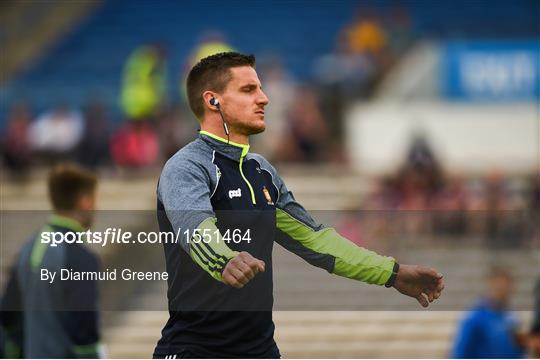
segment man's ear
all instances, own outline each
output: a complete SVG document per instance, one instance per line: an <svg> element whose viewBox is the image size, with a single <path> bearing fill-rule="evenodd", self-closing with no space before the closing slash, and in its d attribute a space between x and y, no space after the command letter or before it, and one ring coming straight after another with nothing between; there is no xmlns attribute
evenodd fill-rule
<svg viewBox="0 0 540 360"><path fill-rule="evenodd" d="M215 99L218 100L218 95L215 93L211 91L205 91L204 93L203 91L202 97L204 102L205 108L211 111L217 111L218 109L216 106L211 104L211 99Z"/></svg>

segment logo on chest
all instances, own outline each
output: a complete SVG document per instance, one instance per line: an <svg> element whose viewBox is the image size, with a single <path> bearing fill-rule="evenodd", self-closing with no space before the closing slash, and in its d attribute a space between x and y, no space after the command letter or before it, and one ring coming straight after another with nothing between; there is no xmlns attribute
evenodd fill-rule
<svg viewBox="0 0 540 360"><path fill-rule="evenodd" d="M228 194L230 199L232 199L238 197L238 198L242 196L241 192L241 188L239 188L235 190L229 190Z"/></svg>
<svg viewBox="0 0 540 360"><path fill-rule="evenodd" d="M268 205L274 205L274 203L268 190L264 185L263 188L263 193Z"/></svg>

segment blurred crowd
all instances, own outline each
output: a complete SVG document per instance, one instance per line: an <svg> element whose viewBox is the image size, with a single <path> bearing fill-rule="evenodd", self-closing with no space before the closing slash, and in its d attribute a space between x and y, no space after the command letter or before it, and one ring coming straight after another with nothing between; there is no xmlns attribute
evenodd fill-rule
<svg viewBox="0 0 540 360"><path fill-rule="evenodd" d="M111 109L98 99L90 99L82 109L64 103L40 113L33 112L31 103L22 101L12 106L8 113L0 142L4 167L19 178L33 167L67 161L77 162L89 168L111 168L148 169L157 168L180 148L196 136L198 124L189 110L183 86L187 72L198 60L214 53L235 50L222 33L210 32L202 36L179 72L180 96L174 96L168 87L169 79L168 59L170 50L164 43L149 43L134 49L125 62L118 101L120 112ZM382 12L364 7L338 32L334 51L313 60L310 79L301 83L288 72L284 59L275 54L260 55L257 60L257 70L270 101L266 113L267 128L264 135L252 137L252 151L261 153L272 162L315 163L347 163L343 143L343 114L350 103L370 98L380 80L411 45L414 39L408 14L403 8L395 7ZM539 212L539 175L512 178L495 171L487 176L471 177L447 173L429 146L428 139L418 136L413 142L404 162L396 173L376 180L361 209L373 210L405 210L411 215L398 227L400 232L419 233L434 233L455 236L466 234L484 234L496 244L509 241L521 242L530 237L533 215ZM381 229L392 228L382 224Z"/></svg>
<svg viewBox="0 0 540 360"><path fill-rule="evenodd" d="M524 245L540 238L540 174L525 176L507 176L495 170L488 175L472 176L466 177L462 175L447 173L433 151L427 139L419 135L412 142L409 150L402 164L393 175L374 179L372 188L363 204L362 209L383 213L387 211L401 215L396 218L389 219L385 216L374 216L379 223L373 225L379 236L384 232L397 232L402 235L407 234L414 235L418 234L457 237L476 234L479 239L486 239L488 245L495 247L516 246Z"/></svg>
<svg viewBox="0 0 540 360"><path fill-rule="evenodd" d="M198 124L188 107L183 84L188 70L200 59L218 52L237 51L221 33L211 32L203 36L178 73L169 72L169 49L162 43L143 44L134 50L125 61L117 101L118 109L112 109L100 98L90 98L84 107L62 104L36 112L30 98L10 105L0 135L1 167L17 180L22 179L36 167L47 167L68 161L77 163L91 169L105 169L156 170L179 149L196 137ZM510 176L494 169L490 174L466 175L449 172L433 150L428 139L420 134L414 138L400 166L391 174L371 180L371 187L357 209L362 215L343 216L337 224L338 232L359 244L391 238L422 240L449 239L459 245L462 239L470 243L476 238L480 244L497 249L540 245L540 172ZM264 54L257 57L257 71L270 102L266 110L266 133L251 139L252 151L261 153L273 163L348 163L343 143L344 115L350 103L370 99L381 81L415 41L409 15L405 9L398 6L382 11L362 5L358 12L337 34L333 50L308 64L310 76L306 81L299 81L288 71L285 59L276 54ZM497 269L485 280L489 286L486 296L473 313L482 315L494 305L501 305L495 310L504 313L512 277ZM474 346L488 348L475 338L466 336L471 319L465 318L458 333L452 357L475 357ZM536 293L535 333L540 333L540 281ZM168 87L171 77L177 77L180 97ZM513 329L509 329L504 340L514 335ZM494 352L493 358L506 354Z"/></svg>
<svg viewBox="0 0 540 360"><path fill-rule="evenodd" d="M146 168L159 165L195 136L198 125L188 108L183 85L178 98L168 87L169 79L168 59L170 50L165 43L154 42L142 45L134 50L126 60L123 70L118 104L121 111L109 108L99 99L89 99L85 108L76 108L69 104L61 104L40 113L33 112L31 99L10 105L1 139L3 163L13 174L22 175L33 166L67 160L78 162L88 167L113 167ZM313 61L310 79L300 83L288 73L284 60L275 54L262 55L257 58L257 69L270 103L267 108L267 133L253 140L253 150L276 162L346 162L342 144L342 113L349 102L370 96L378 81L410 43L409 19L406 12L399 8L380 13L365 7L337 34L335 50ZM179 84L184 83L187 72L198 60L214 53L235 50L219 32L208 32L202 36L199 43L192 51L180 72Z"/></svg>
<svg viewBox="0 0 540 360"><path fill-rule="evenodd" d="M376 8L371 8L365 3L355 15L352 21L344 26L338 34L334 51L321 57L314 62L313 69L314 84L320 101L322 114L325 119L330 119L329 124L330 141L335 148L343 138L343 119L345 110L350 103L362 99L369 99L373 94L382 78L412 45L414 40L410 18L406 9L399 6L390 8L383 12Z"/></svg>

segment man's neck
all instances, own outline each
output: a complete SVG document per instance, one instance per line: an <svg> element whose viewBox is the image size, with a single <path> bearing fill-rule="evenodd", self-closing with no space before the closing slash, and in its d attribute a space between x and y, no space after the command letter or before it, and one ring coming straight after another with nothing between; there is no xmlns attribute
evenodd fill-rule
<svg viewBox="0 0 540 360"><path fill-rule="evenodd" d="M240 144L249 145L249 136L244 135L236 133L229 125L229 136L225 133L222 122L217 125L215 121L212 126L209 121L201 123L201 130L208 132L224 139L228 139L232 142Z"/></svg>
<svg viewBox="0 0 540 360"><path fill-rule="evenodd" d="M502 311L506 309L507 307L507 303L506 301L498 300L487 296L486 301L491 309L497 311Z"/></svg>
<svg viewBox="0 0 540 360"><path fill-rule="evenodd" d="M74 211L55 211L54 215L67 219L74 222L79 225L85 228L87 228L88 227L83 224L84 223L83 219L82 219L80 214Z"/></svg>

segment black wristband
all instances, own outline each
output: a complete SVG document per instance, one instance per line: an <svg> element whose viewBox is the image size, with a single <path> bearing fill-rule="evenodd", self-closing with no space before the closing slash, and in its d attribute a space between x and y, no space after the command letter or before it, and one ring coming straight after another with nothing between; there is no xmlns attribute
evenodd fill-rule
<svg viewBox="0 0 540 360"><path fill-rule="evenodd" d="M393 286L397 277L397 276L399 269L399 263L397 262L396 261L393 267L392 274L388 280L385 285L385 287L389 288Z"/></svg>

